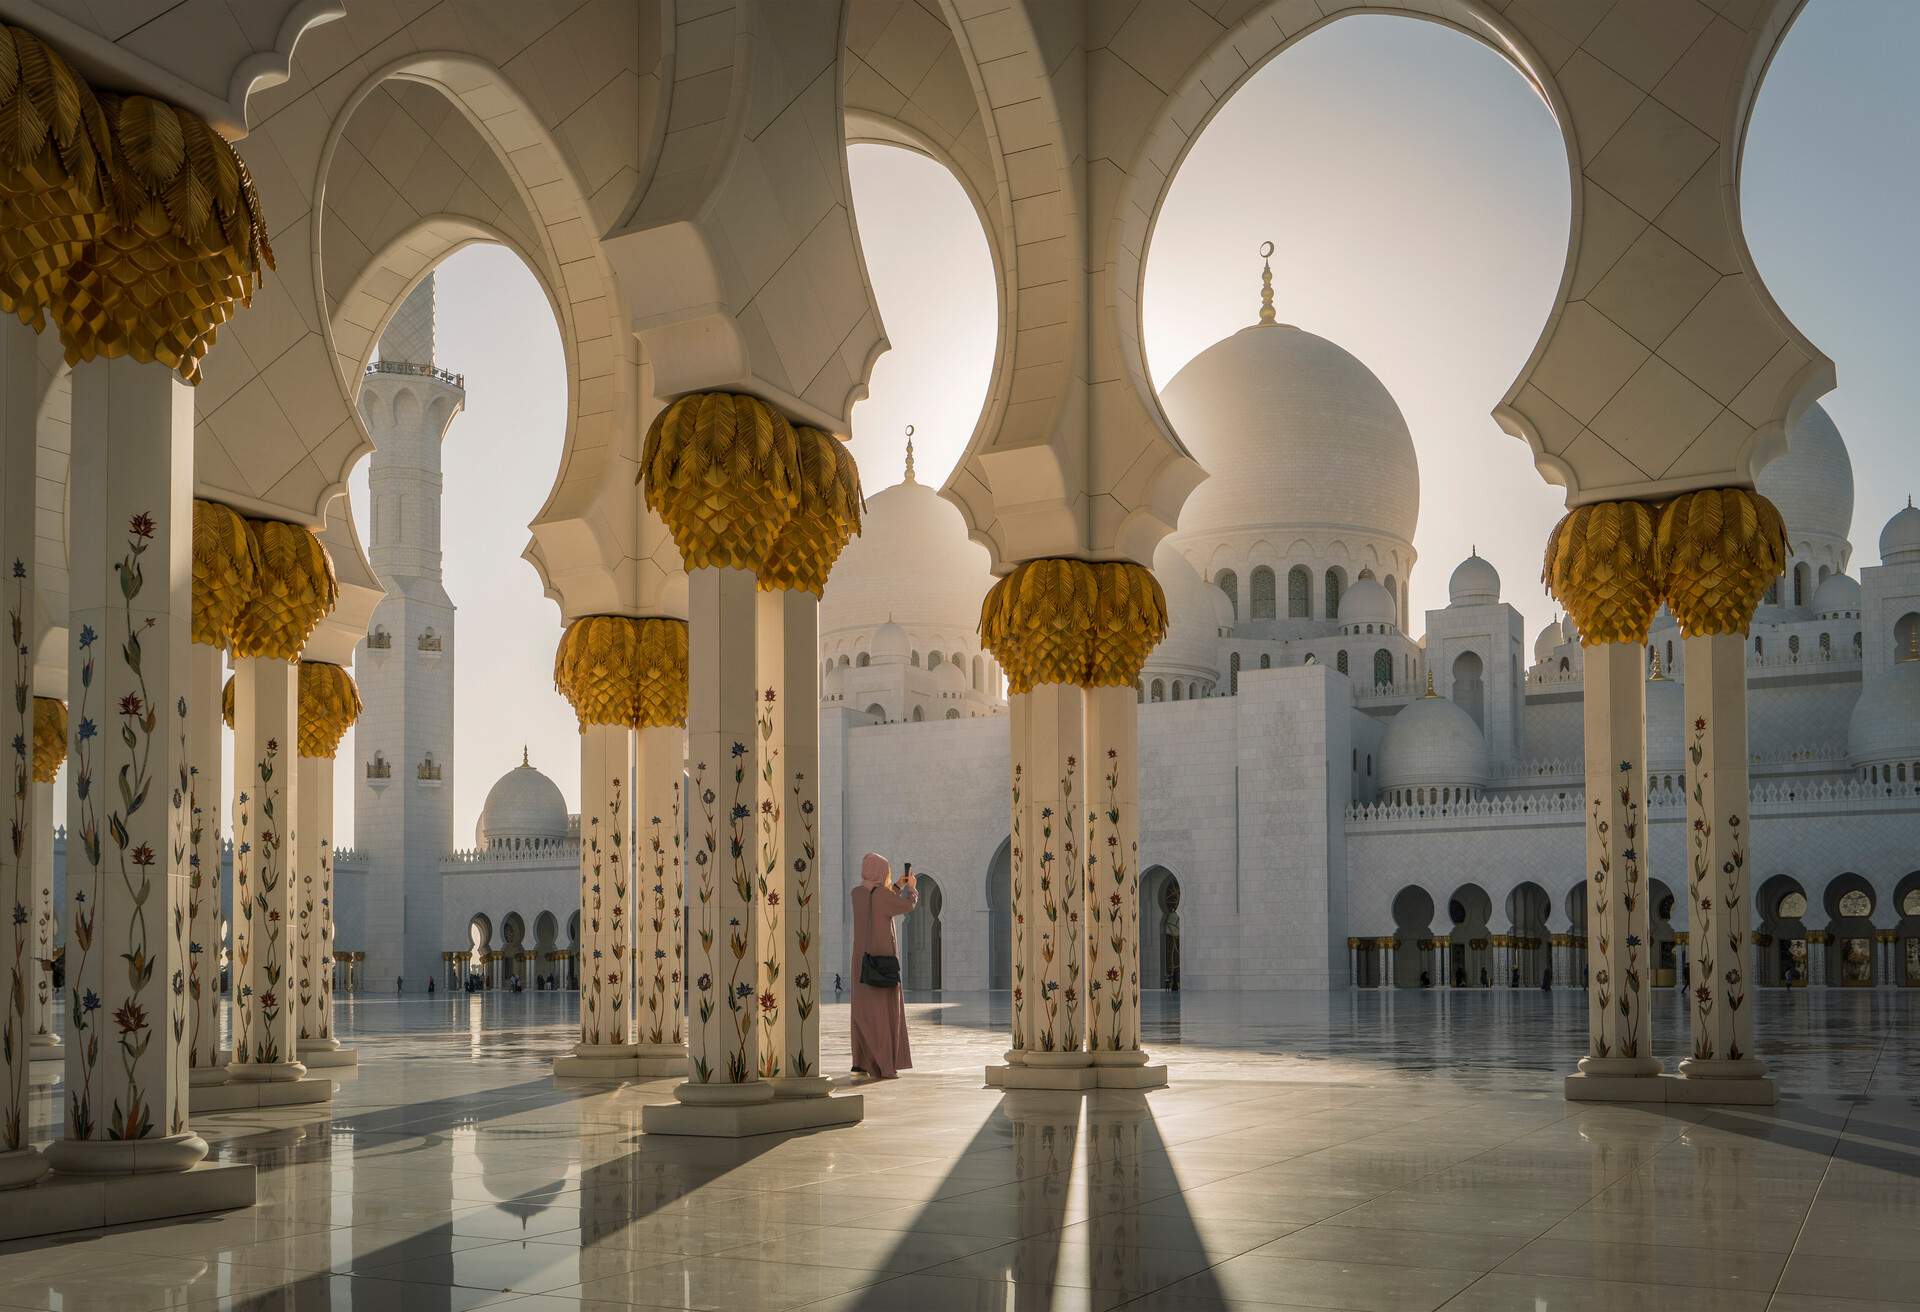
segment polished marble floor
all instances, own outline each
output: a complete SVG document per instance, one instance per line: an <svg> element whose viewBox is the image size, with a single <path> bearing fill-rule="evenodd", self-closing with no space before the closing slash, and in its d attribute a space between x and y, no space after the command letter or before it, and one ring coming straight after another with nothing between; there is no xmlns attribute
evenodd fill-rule
<svg viewBox="0 0 1920 1312"><path fill-rule="evenodd" d="M1584 1002L1577 992L1151 996L1148 1042L1172 1067L1172 1087L1148 1094L1003 1095L981 1088L980 1069L1004 1044L1005 996L947 995L910 1006L918 1066L899 1081L867 1089L867 1120L857 1127L734 1143L642 1137L639 1108L669 1096L670 1083L557 1087L545 1063L570 1040L572 995L349 1000L340 1027L362 1056L329 1110L223 1114L195 1120L219 1158L257 1164L261 1202L248 1213L29 1241L0 1247L0 1307L138 1311L145 1308L620 1309L1010 1310L1292 1308L1556 1311L1679 1307L1704 1312L1851 1312L1920 1307L1920 991L1764 993L1757 1026L1786 1096L1774 1110L1567 1105L1558 1082L1584 1045ZM51 1135L58 1067L37 1069L37 1132ZM1685 1041L1681 1001L1669 995L1661 1029L1671 1058ZM825 1011L825 1049L845 1055L846 1007Z"/></svg>

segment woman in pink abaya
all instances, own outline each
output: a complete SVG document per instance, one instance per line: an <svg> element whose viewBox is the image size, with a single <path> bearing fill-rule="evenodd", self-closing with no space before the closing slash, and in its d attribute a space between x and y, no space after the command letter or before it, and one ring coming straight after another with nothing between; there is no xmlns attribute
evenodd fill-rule
<svg viewBox="0 0 1920 1312"><path fill-rule="evenodd" d="M863 859L860 884L851 892L853 925L851 1026L852 1070L880 1079L895 1078L899 1070L912 1068L902 987L880 987L861 982L861 965L865 954L896 957L898 953L892 918L912 912L919 899L917 884L911 872L897 887L888 880L892 870L886 858L870 852Z"/></svg>

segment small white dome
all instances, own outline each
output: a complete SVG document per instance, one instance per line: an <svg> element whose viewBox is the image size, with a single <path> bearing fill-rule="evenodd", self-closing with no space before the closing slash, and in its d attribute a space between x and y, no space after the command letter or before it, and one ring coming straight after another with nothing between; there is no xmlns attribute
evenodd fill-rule
<svg viewBox="0 0 1920 1312"><path fill-rule="evenodd" d="M1420 486L1418 462L1408 426L1390 392L1367 366L1337 344L1291 325L1252 326L1214 343L1184 366L1161 391L1162 406L1181 440L1209 476L1189 497L1181 515L1181 532L1205 535L1271 526L1332 527L1411 542L1417 525Z"/></svg>
<svg viewBox="0 0 1920 1312"><path fill-rule="evenodd" d="M969 687L968 676L956 662L945 661L932 672L936 685L947 690L964 690Z"/></svg>
<svg viewBox="0 0 1920 1312"><path fill-rule="evenodd" d="M1547 661L1556 649L1566 641L1560 621L1556 618L1540 631L1533 644L1533 656L1536 664Z"/></svg>
<svg viewBox="0 0 1920 1312"><path fill-rule="evenodd" d="M1920 509L1916 509L1909 498L1909 504L1889 519L1880 536L1879 548L1882 564L1902 564L1920 562Z"/></svg>
<svg viewBox="0 0 1920 1312"><path fill-rule="evenodd" d="M1451 786L1485 787L1491 772L1484 737L1469 713L1449 699L1428 695L1412 702L1395 715L1389 723L1381 745L1381 787L1386 788Z"/></svg>
<svg viewBox="0 0 1920 1312"><path fill-rule="evenodd" d="M1848 736L1850 762L1857 767L1920 759L1920 661L1899 661L1881 673L1869 677L1851 715Z"/></svg>
<svg viewBox="0 0 1920 1312"><path fill-rule="evenodd" d="M1810 405L1788 433L1788 452L1762 468L1756 476L1756 489L1776 506L1784 520L1790 542L1797 544L1808 541L1845 542L1849 535L1853 515L1854 479L1847 447L1828 413L1817 403Z"/></svg>
<svg viewBox="0 0 1920 1312"><path fill-rule="evenodd" d="M1477 551L1458 566L1449 579L1450 605L1468 605L1497 604L1500 599L1500 576L1490 562L1478 556Z"/></svg>
<svg viewBox="0 0 1920 1312"><path fill-rule="evenodd" d="M1360 579L1353 584L1341 598L1340 621L1345 624L1364 623L1397 623L1397 609L1394 599L1378 581L1373 579Z"/></svg>
<svg viewBox="0 0 1920 1312"><path fill-rule="evenodd" d="M1860 583L1849 575L1836 573L1828 576L1817 588L1813 600L1813 610L1820 614L1832 614L1844 612L1858 612L1862 605L1862 595Z"/></svg>
<svg viewBox="0 0 1920 1312"><path fill-rule="evenodd" d="M564 839L567 835L569 819L564 796L552 780L530 765L523 755L523 764L504 774L490 789L476 825L475 844L484 849L500 841Z"/></svg>
<svg viewBox="0 0 1920 1312"><path fill-rule="evenodd" d="M904 663L908 660L910 648L906 632L899 624L889 621L880 625L874 632L871 647L871 654L874 664L889 661Z"/></svg>
<svg viewBox="0 0 1920 1312"><path fill-rule="evenodd" d="M1208 670L1218 674L1219 627L1232 625L1231 604L1219 588L1206 582L1177 549L1164 540L1156 550L1152 569L1166 596L1169 620L1168 633L1147 660L1148 669L1175 666Z"/></svg>

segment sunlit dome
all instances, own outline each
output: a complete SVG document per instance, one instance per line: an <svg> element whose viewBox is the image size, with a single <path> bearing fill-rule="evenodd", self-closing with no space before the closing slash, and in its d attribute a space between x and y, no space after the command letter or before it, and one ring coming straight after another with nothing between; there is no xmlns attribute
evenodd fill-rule
<svg viewBox="0 0 1920 1312"><path fill-rule="evenodd" d="M1194 357L1163 389L1160 401L1181 440L1209 476L1189 497L1180 517L1180 532L1212 533L1272 527L1331 530L1380 536L1412 543L1419 511L1419 468L1409 429L1392 395L1366 365L1331 341L1289 325L1262 324L1234 333Z"/></svg>
<svg viewBox="0 0 1920 1312"><path fill-rule="evenodd" d="M1536 663L1543 662L1549 659L1554 651L1566 641L1560 620L1556 618L1540 631L1533 644L1533 655Z"/></svg>
<svg viewBox="0 0 1920 1312"><path fill-rule="evenodd" d="M1478 556L1477 550L1457 567L1450 578L1449 587L1450 605L1498 604L1500 598L1500 576L1490 562Z"/></svg>
<svg viewBox="0 0 1920 1312"><path fill-rule="evenodd" d="M564 839L568 834L569 817L564 797L557 785L540 771L532 767L523 752L523 763L503 775L490 789L476 826L475 845L485 848L504 842Z"/></svg>
<svg viewBox="0 0 1920 1312"><path fill-rule="evenodd" d="M1884 527L1879 540L1879 550L1882 563L1888 565L1920 562L1920 511L1910 502L1892 517Z"/></svg>
<svg viewBox="0 0 1920 1312"><path fill-rule="evenodd" d="M969 540L961 513L931 487L914 480L910 462L906 480L867 497L861 534L847 545L832 571L820 607L820 630L823 638L845 630L865 629L891 620L909 630L950 630L971 635L977 628L982 600L993 582L986 550Z"/></svg>
<svg viewBox="0 0 1920 1312"><path fill-rule="evenodd" d="M874 632L872 640L872 659L875 663L906 662L909 656L910 642L905 630L899 624L889 621L880 625Z"/></svg>
<svg viewBox="0 0 1920 1312"><path fill-rule="evenodd" d="M1381 743L1381 786L1388 789L1411 787L1485 787L1491 771L1484 737L1469 713L1449 699L1429 695L1412 701L1391 719Z"/></svg>
<svg viewBox="0 0 1920 1312"><path fill-rule="evenodd" d="M1360 579L1351 586L1341 599L1340 620L1343 624L1397 623L1397 612L1394 599L1378 581L1373 579Z"/></svg>
<svg viewBox="0 0 1920 1312"><path fill-rule="evenodd" d="M1791 542L1845 542L1850 534L1854 502L1854 480L1849 454L1837 427L1822 406L1811 404L1789 432L1788 452L1762 468L1756 477L1756 488L1780 510Z"/></svg>

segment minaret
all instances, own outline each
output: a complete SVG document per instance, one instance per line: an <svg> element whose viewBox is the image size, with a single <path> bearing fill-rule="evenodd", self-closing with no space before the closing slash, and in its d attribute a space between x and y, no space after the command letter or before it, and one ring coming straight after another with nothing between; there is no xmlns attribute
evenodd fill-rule
<svg viewBox="0 0 1920 1312"><path fill-rule="evenodd" d="M454 846L453 824L455 609L441 584L441 441L464 404L464 379L434 365L434 277L430 274L398 308L379 342L379 356L363 377L358 409L375 446L370 465L369 559L386 592L354 661L365 706L356 735L356 846L368 854L365 986L376 991L404 976L408 992L420 991L440 973L443 942L440 862Z"/></svg>

